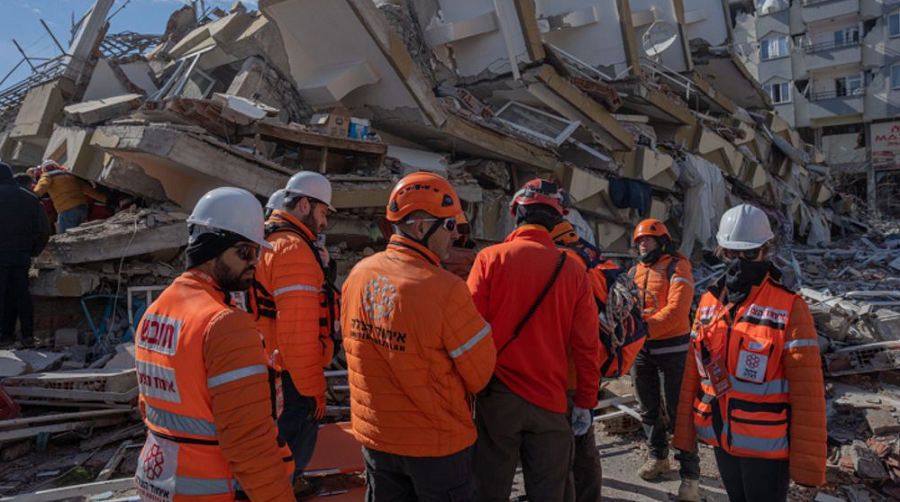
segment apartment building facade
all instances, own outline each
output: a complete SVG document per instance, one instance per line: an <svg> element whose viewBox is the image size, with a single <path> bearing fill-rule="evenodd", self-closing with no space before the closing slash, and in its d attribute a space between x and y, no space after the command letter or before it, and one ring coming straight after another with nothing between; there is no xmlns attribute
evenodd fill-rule
<svg viewBox="0 0 900 502"><path fill-rule="evenodd" d="M824 152L831 165L862 170L871 164L878 170L900 169L900 122L894 122L900 111L900 0L749 0L731 3L737 52L769 95L778 114Z"/></svg>

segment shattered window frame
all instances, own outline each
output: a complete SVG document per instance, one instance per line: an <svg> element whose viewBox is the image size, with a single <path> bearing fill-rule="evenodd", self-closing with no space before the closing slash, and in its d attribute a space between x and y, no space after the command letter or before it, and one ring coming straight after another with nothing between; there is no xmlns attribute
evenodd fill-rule
<svg viewBox="0 0 900 502"><path fill-rule="evenodd" d="M551 114L516 101L509 101L495 113L495 117L514 128L525 133L547 141L558 147L567 140L575 131L580 125L580 121L572 121L560 116ZM508 118L503 118L503 114L507 112L514 113L513 108L518 109L518 115L527 117L532 120L540 120L533 117L528 117L529 114L541 116L557 123L559 132L554 136L550 136L525 125L514 122Z"/></svg>
<svg viewBox="0 0 900 502"><path fill-rule="evenodd" d="M891 90L900 89L900 64L896 64L891 67L891 76L890 74L891 82Z"/></svg>
<svg viewBox="0 0 900 502"><path fill-rule="evenodd" d="M205 99L211 92L217 83L216 79L204 71L196 67L197 63L202 55L215 49L217 46L212 46L182 57L177 61L177 66L172 75L160 89L149 98L149 100L162 100L171 97L176 97L181 95L191 76L197 74L210 82L202 92L198 99Z"/></svg>

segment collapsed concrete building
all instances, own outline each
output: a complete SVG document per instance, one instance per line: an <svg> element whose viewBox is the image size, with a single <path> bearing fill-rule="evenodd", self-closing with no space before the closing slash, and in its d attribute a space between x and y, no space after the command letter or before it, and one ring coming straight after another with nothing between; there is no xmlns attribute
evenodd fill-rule
<svg viewBox="0 0 900 502"><path fill-rule="evenodd" d="M5 129L0 134L0 157L21 169L52 158L74 174L137 203L125 215L54 237L33 271L36 295L71 298L131 286L166 285L181 267L179 250L186 244L182 221L202 194L217 186L240 186L264 199L300 169L317 170L332 179L338 211L328 230L328 243L344 275L358 259L384 243L389 230L382 213L393 183L407 172L425 169L444 174L457 186L479 242L501 241L513 226L507 208L512 192L527 180L538 176L556 179L571 193L576 207L570 216L582 234L612 255L628 252L631 228L640 219L652 216L668 222L688 255L710 250L719 216L728 207L746 200L765 207L778 223L783 242L828 243L831 193L824 159L772 110L768 97L731 49L732 29L728 4L719 0L501 0L486 3L473 0L262 0L256 12L236 3L228 12L218 9L200 16L189 5L173 13L163 35L107 34L111 0L98 0L82 21L71 48L52 67L0 94Z"/></svg>

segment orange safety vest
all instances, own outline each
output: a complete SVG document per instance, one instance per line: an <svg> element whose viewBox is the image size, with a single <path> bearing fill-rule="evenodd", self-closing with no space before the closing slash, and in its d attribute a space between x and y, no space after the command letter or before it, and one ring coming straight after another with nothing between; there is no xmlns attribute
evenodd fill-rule
<svg viewBox="0 0 900 502"><path fill-rule="evenodd" d="M169 289L180 291L168 302L165 293L146 311L137 328L135 354L140 396L145 422L150 432L138 460L135 480L141 500L185 502L230 502L240 495L240 487L219 448L216 427L212 410L209 387L256 373L269 373L273 396L273 419L277 414L275 389L281 389L273 370L265 366L241 368L238 374L225 374L207 379L203 353L204 337L210 322L223 311L233 308L223 302L208 301L201 295L191 295L199 301L182 302L187 287L179 282L184 280L182 275ZM190 271L202 284L211 284L212 279L201 271ZM284 444L281 448L282 458L290 458L290 451Z"/></svg>
<svg viewBox="0 0 900 502"><path fill-rule="evenodd" d="M733 456L773 459L786 459L789 455L789 388L782 359L783 352L786 348L785 331L796 295L767 278L752 296L736 307L723 305L718 297L709 292L702 296L691 336L700 377L700 387L693 403L693 422L699 438L706 443L722 449ZM705 366L718 358L723 362L731 388L718 398ZM795 345L815 343L815 339L789 342Z"/></svg>

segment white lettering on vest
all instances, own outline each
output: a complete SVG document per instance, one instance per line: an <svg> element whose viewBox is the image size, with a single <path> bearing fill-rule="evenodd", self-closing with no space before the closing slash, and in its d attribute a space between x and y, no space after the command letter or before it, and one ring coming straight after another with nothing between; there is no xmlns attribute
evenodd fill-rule
<svg viewBox="0 0 900 502"><path fill-rule="evenodd" d="M141 361L137 361L136 366L140 394L151 397L174 403L181 403L182 401L178 388L174 369L164 367Z"/></svg>
<svg viewBox="0 0 900 502"><path fill-rule="evenodd" d="M182 325L182 321L178 319L172 319L161 315L147 314L142 320L138 329L137 340L137 345L142 348L167 355L174 355L176 351L180 332Z"/></svg>

